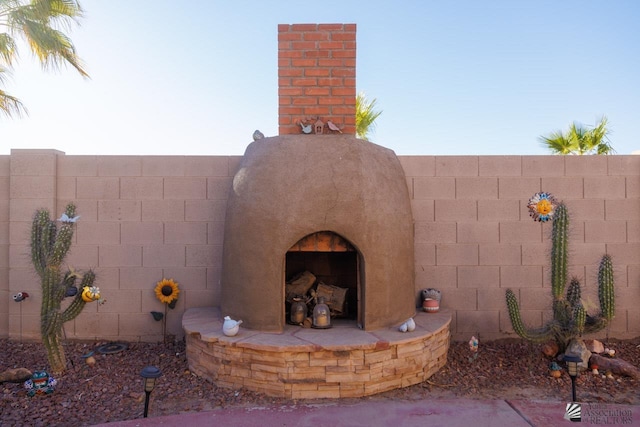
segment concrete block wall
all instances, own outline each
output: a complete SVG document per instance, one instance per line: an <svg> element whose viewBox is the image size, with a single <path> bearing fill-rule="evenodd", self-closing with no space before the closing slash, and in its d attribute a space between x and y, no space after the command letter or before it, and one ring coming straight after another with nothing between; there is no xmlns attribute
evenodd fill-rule
<svg viewBox="0 0 640 427"><path fill-rule="evenodd" d="M540 326L551 316L550 263L550 239L551 225L534 222L528 215L527 200L538 191L550 192L568 205L571 223L570 234L569 272L581 280L587 311L596 314L599 309L597 294L597 270L602 253L612 254L616 287L616 316L610 328L611 335L622 338L640 336L640 160L640 156L400 156L411 195L415 225L416 291L434 286L443 292L442 306L454 310L452 329L453 339L464 340L474 335L489 339L514 336L505 303L505 290L511 287L519 298L523 318L530 326Z"/></svg>
<svg viewBox="0 0 640 427"><path fill-rule="evenodd" d="M9 156L0 156L0 338L39 339L40 286L29 259L29 234L34 210L45 207L58 217L70 200L76 203L80 215L68 263L81 271L94 267L106 304L89 304L82 315L65 326L67 337L81 339L162 341L162 323L154 321L149 311L164 311L152 292L156 282L165 277L179 281L181 292L176 310L168 310L168 333L182 337L181 316L187 308L219 305L221 255L227 196L240 156L68 156L56 150L12 150ZM536 223L527 215L526 202L537 191L548 191L567 203L572 221L570 247L570 273L581 278L588 308L598 309L596 275L600 255L606 252L613 256L616 284L616 315L610 334L620 338L640 336L640 156L399 156L407 177L415 225L415 251L416 297L422 288L433 287L443 290L443 307L453 310L452 339L467 340L474 333L485 339L513 336L504 300L504 291L510 286L520 298L524 320L538 326L550 316L549 258L551 225ZM25 290L32 296L20 304L12 301L12 294Z"/></svg>
<svg viewBox="0 0 640 427"><path fill-rule="evenodd" d="M9 312L11 297L9 293L9 241L10 237L9 216L10 184L10 156L4 155L0 157L0 337L7 336L9 328Z"/></svg>
<svg viewBox="0 0 640 427"><path fill-rule="evenodd" d="M0 284L0 335L16 339L38 339L39 335L41 293L39 281L32 268L29 253L29 233L31 220L36 209L44 207L58 218L68 202L75 202L80 217L67 263L80 271L93 268L97 275L96 283L106 301L104 305L89 304L75 320L64 324L68 338L88 339L161 341L163 323L154 321L149 311L164 311L164 306L154 296L155 283L164 278L174 278L181 288L177 307L167 312L167 333L182 336L181 317L186 307L213 306L218 302L223 230L227 195L240 157L67 156L52 150L13 150L10 157L0 164L0 195L5 195L6 181L10 180L10 194L0 202L0 273L9 277ZM27 291L31 297L21 303L7 303L17 291ZM8 220L2 216L8 201L10 205ZM5 229L9 229L10 242L6 245Z"/></svg>

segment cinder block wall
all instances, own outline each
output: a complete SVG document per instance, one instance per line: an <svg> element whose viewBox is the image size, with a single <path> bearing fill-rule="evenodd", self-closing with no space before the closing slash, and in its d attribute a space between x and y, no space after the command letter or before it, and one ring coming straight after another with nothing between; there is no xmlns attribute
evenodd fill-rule
<svg viewBox="0 0 640 427"><path fill-rule="evenodd" d="M616 284L616 316L611 327L611 335L619 338L640 336L640 156L469 156L459 157L401 156L413 202L416 254L416 290L433 286L443 291L442 306L453 310L453 338L463 340L476 333L485 339L504 337L513 332L504 300L505 290L511 287L519 297L524 321L533 326L540 326L551 316L550 263L550 239L551 225L535 222L528 216L527 201L535 192L549 191L568 205L571 222L570 233L569 273L581 279L586 306L592 314L599 311L597 292L597 270L601 254L612 254Z"/></svg>
<svg viewBox="0 0 640 427"><path fill-rule="evenodd" d="M78 269L95 268L106 305L90 304L76 320L65 325L67 337L81 339L162 341L162 323L154 321L149 311L164 311L152 292L156 282L165 277L179 281L181 292L176 310L168 310L168 333L182 336L181 317L186 308L219 305L222 242L227 196L241 157L229 156L67 156L56 150L12 150L11 155L0 158L0 337L39 339L40 284L30 264L29 237L31 220L36 208L45 207L58 217L69 200L76 203L80 217L68 263ZM616 284L616 317L611 328L611 336L622 338L640 335L640 156L440 156L400 156L411 197L415 224L416 262L416 296L422 288L435 287L443 291L443 307L453 311L452 338L466 341L474 333L485 339L513 336L504 301L504 290L510 286L520 298L525 321L538 326L550 316L549 253L550 224L535 223L528 215L526 203L535 192L548 191L566 202L571 213L570 272L582 278L587 305L597 310L596 273L600 255L606 252L613 256ZM25 290L32 296L19 304L12 301L12 295Z"/></svg>
<svg viewBox="0 0 640 427"><path fill-rule="evenodd" d="M240 157L67 156L55 151L13 150L10 159L10 233L9 257L0 249L0 267L10 264L9 279L0 283L0 296L6 296L0 303L0 334L14 339L39 337L40 284L31 266L29 251L29 233L31 220L36 209L46 207L59 216L68 202L73 200L81 217L78 221L73 245L67 263L78 269L94 268L97 275L97 283L106 301L105 305L89 304L77 319L65 325L67 337L89 339L162 341L162 322L155 322L149 311L164 311L164 306L155 297L153 291L156 282L164 278L173 278L179 282L181 292L177 307L167 312L167 330L169 334L182 335L181 316L187 307L212 306L218 301L222 243L227 194ZM25 290L32 296L19 304L12 301L5 307L12 294Z"/></svg>
<svg viewBox="0 0 640 427"><path fill-rule="evenodd" d="M356 64L356 24L280 24L278 29L279 134L301 134L300 121L313 124L318 117L325 123L330 120L342 129L343 133L355 135Z"/></svg>
<svg viewBox="0 0 640 427"><path fill-rule="evenodd" d="M10 155L0 156L0 337L6 337L9 330L9 303L12 297L9 293L9 238L10 234L9 221L10 180Z"/></svg>

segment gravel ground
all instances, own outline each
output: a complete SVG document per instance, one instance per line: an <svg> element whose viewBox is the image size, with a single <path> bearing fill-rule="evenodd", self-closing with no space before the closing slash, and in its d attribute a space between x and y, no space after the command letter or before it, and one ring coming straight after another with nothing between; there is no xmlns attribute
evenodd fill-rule
<svg viewBox="0 0 640 427"><path fill-rule="evenodd" d="M163 372L151 396L149 416L169 415L178 413L244 406L263 406L293 404L289 400L269 397L245 390L232 390L220 388L189 373L183 343L130 343L127 350L111 354L95 353L96 364L91 368L82 357L105 342L89 343L70 342L65 344L66 355L70 362L68 371L56 378L58 384L54 393L46 396L28 397L22 383L0 383L0 425L5 426L83 426L114 421L142 418L144 404L144 394L140 371L147 365L157 366ZM469 360L470 352L467 343L452 343L448 357L447 365L427 381L417 385L361 399L408 399L439 398L516 399L545 400L566 402L570 399L571 383L565 371L560 379L550 378L548 369L549 361L540 351L540 347L521 340L511 339L480 343L478 358ZM607 379L587 372L577 378L578 400L582 402L615 403L640 405L639 382L626 377ZM46 355L43 347L38 343L10 341L0 339L0 371L12 368L24 367L32 371L47 369ZM640 368L640 337L633 340L611 341L606 345L617 350L617 356Z"/></svg>

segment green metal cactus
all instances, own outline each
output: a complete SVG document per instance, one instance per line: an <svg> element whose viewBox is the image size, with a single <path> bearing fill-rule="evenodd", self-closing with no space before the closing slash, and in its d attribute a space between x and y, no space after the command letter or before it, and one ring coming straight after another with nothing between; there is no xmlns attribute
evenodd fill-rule
<svg viewBox="0 0 640 427"><path fill-rule="evenodd" d="M604 255L600 263L598 277L598 290L601 312L593 317L587 314L581 299L581 288L578 278L572 278L565 296L565 287L567 280L567 265L568 233L569 219L566 206L562 202L557 206L553 220L551 262L551 282L553 319L541 328L527 328L522 321L516 296L510 288L506 290L506 301L509 314L514 331L523 338L535 342L542 342L553 339L557 342L560 351L564 351L572 339L579 337L583 334L593 333L602 330L614 318L615 310L613 269L610 255Z"/></svg>
<svg viewBox="0 0 640 427"><path fill-rule="evenodd" d="M71 303L63 311L61 306L69 288L75 286L76 281L80 278L80 290L93 286L95 275L91 269L83 275L70 268L63 274L61 266L71 246L73 235L74 224L77 218L75 205L68 204L64 213L59 220L62 225L58 228L55 221L51 220L48 211L43 209L37 211L33 220L31 235L31 250L32 262L37 273L41 280L42 295L41 316L41 334L43 343L46 349L52 373L62 373L66 368L66 359L62 343L64 323L73 319L79 315L86 304L87 300L82 291L76 293Z"/></svg>

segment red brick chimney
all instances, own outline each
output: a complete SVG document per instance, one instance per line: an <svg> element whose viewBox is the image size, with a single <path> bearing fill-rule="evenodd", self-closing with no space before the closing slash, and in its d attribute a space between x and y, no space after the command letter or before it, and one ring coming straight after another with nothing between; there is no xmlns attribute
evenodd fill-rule
<svg viewBox="0 0 640 427"><path fill-rule="evenodd" d="M302 133L300 122L313 126L319 118L324 124L323 133L333 133L326 125L329 120L339 127L345 134L355 135L356 63L356 24L280 24L278 28L279 135Z"/></svg>

